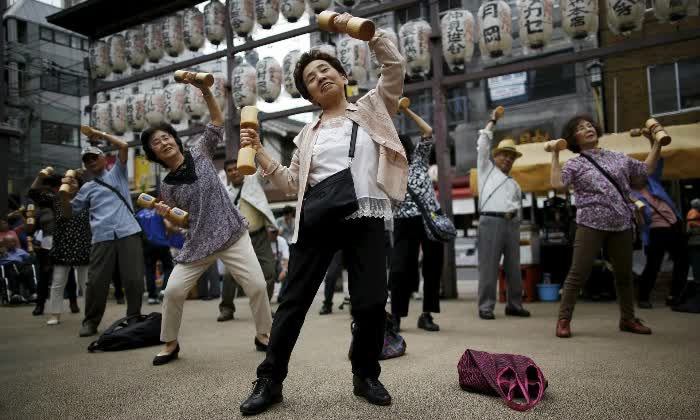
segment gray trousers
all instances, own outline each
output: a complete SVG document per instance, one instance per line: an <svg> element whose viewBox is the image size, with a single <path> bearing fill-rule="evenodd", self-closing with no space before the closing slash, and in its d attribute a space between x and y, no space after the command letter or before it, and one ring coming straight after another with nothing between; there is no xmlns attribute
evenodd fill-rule
<svg viewBox="0 0 700 420"><path fill-rule="evenodd" d="M522 290L520 264L519 230L520 220L516 218L509 220L503 218L490 216L481 216L479 220L478 235L478 258L479 262L478 301L480 311L493 311L496 302L497 294L498 273L501 256L503 255L503 264L506 276L507 298L507 306L513 308L522 308Z"/></svg>
<svg viewBox="0 0 700 420"><path fill-rule="evenodd" d="M99 325L104 314L109 288L116 265L118 264L121 281L126 293L127 305L127 316L140 314L144 289L144 266L142 244L140 233L123 238L100 242L92 245L88 273L88 280L85 293L85 318L82 323L91 323L95 328Z"/></svg>

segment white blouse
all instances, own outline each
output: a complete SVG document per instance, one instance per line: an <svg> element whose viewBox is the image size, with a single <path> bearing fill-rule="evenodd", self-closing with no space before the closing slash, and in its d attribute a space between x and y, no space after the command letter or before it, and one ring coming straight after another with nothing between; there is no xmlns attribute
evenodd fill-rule
<svg viewBox="0 0 700 420"><path fill-rule="evenodd" d="M352 161L351 171L359 206L358 210L346 219L352 219L362 217L370 217L388 219L393 217L390 199L377 183L377 178L379 154L379 147L362 127L358 127L354 159ZM347 168L350 162L348 155L352 130L352 121L344 116L339 116L321 122L314 143L308 180L309 186L313 187L323 180Z"/></svg>

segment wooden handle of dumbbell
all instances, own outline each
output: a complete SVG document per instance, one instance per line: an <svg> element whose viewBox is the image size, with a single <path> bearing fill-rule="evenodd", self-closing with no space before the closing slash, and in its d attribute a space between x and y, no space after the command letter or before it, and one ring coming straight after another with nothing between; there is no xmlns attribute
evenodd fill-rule
<svg viewBox="0 0 700 420"><path fill-rule="evenodd" d="M172 207L168 213L165 217L167 220L181 227L186 227L188 224L189 213L185 211L176 207ZM143 193L139 195L137 201L137 205L144 208L153 209L155 206L155 204L160 201L151 195Z"/></svg>
<svg viewBox="0 0 700 420"><path fill-rule="evenodd" d="M561 151L567 148L567 141L564 139L555 139L557 140L552 140L545 143L544 145L544 149L546 152Z"/></svg>
<svg viewBox="0 0 700 420"><path fill-rule="evenodd" d="M374 22L367 19L356 17L351 17L346 26L345 32L352 37L358 39L365 41L370 41L374 36L376 29ZM340 32L339 28L335 25L335 20L340 14L336 12L327 10L320 13L317 17L318 24L321 29L330 32Z"/></svg>
<svg viewBox="0 0 700 420"><path fill-rule="evenodd" d="M47 177L53 174L54 172L54 168L50 166L48 166L40 171L40 174L45 177Z"/></svg>
<svg viewBox="0 0 700 420"><path fill-rule="evenodd" d="M73 189L71 185L65 183L61 185L59 189L59 193L63 194L67 194L69 195L73 193ZM65 174L64 177L69 178L73 178L74 180L77 176L77 171L72 169L68 169Z"/></svg>
<svg viewBox="0 0 700 420"><path fill-rule="evenodd" d="M422 118L410 109L411 108L405 107L407 108L400 108L401 113L402 112L414 121L418 127L424 137L430 137L433 131L432 127Z"/></svg>
<svg viewBox="0 0 700 420"><path fill-rule="evenodd" d="M204 85L210 87L214 84L214 76L209 73L199 73L182 70L174 71L174 78L176 82L181 83L199 85Z"/></svg>
<svg viewBox="0 0 700 420"><path fill-rule="evenodd" d="M83 125L81 125L80 128L81 133L90 138L99 137L103 136L105 133L101 131L99 131L89 126Z"/></svg>
<svg viewBox="0 0 700 420"><path fill-rule="evenodd" d="M671 143L672 140L670 135L666 132L663 126L654 118L651 118L646 121L645 126L653 136L654 140L659 143L663 146L666 146Z"/></svg>
<svg viewBox="0 0 700 420"><path fill-rule="evenodd" d="M495 120L499 120L500 119L504 116L505 110L505 109L503 106L499 106L495 108L493 115L495 118Z"/></svg>

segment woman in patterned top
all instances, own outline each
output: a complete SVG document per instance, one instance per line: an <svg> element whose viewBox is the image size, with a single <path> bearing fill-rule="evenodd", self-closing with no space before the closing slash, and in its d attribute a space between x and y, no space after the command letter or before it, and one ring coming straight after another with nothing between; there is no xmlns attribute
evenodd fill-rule
<svg viewBox="0 0 700 420"><path fill-rule="evenodd" d="M419 250L423 251L422 269L423 281L423 311L417 322L417 327L429 331L439 331L439 326L433 322L432 313L440 313L439 294L444 248L441 242L431 241L427 236L421 209L414 200L414 196L420 200L421 207L426 211L436 211L440 209L432 183L428 173L429 156L433 145L431 127L415 113L407 113L416 123L421 130L421 139L415 147L409 136L403 135L399 137L406 151L409 163L408 188L404 201L400 206L394 209L394 246L392 251L390 275L392 317L396 331L400 330L400 318L408 315L409 302L412 291L417 289L419 281L418 264Z"/></svg>
<svg viewBox="0 0 700 420"><path fill-rule="evenodd" d="M238 210L232 205L225 187L220 181L212 159L217 146L223 139L223 115L208 86L194 80L193 85L200 89L209 109L211 119L201 139L186 153L175 129L168 124L157 125L141 132L141 141L148 160L161 164L170 171L163 181L162 201L155 205L157 213L164 217L174 206L189 212L189 224L184 234L184 245L174 260L176 265L171 273L164 293L161 341L166 343L164 348L153 360L153 365L162 365L178 357L180 347L177 339L181 323L184 301L197 280L217 259L221 260L241 286L249 299L256 326L255 346L260 351L266 351L272 320L264 276L255 254L247 228L247 223ZM165 220L167 229L174 232L180 230Z"/></svg>
<svg viewBox="0 0 700 420"><path fill-rule="evenodd" d="M660 144L656 141L645 162L641 162L624 154L599 148L598 143L602 130L593 119L587 116L573 117L565 126L562 136L567 141L569 150L580 155L569 160L562 170L559 160L559 152L555 149L552 154L551 184L557 191L573 186L577 212L576 220L577 226L572 263L564 284L556 331L557 337L571 337L570 322L578 293L589 276L594 260L599 254L601 247L605 248L614 268L615 281L621 309L620 330L640 334L651 334L651 329L645 326L635 317L632 278L633 229L634 205L629 198L631 194L630 179L637 177L645 177L654 171L660 155ZM594 161L614 179L616 186L588 159Z"/></svg>

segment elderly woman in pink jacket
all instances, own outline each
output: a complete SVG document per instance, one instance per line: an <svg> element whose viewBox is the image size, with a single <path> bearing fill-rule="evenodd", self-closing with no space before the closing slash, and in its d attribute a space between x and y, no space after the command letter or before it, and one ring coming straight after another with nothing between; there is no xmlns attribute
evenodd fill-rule
<svg viewBox="0 0 700 420"><path fill-rule="evenodd" d="M382 67L378 85L354 104L347 102L345 90L349 78L338 59L315 49L302 55L294 71L296 85L302 96L322 109L321 115L305 126L294 142L297 148L288 168L269 157L255 130L241 129L241 147L252 146L257 152L257 160L267 178L284 191L297 194L297 217L290 255L286 295L275 315L266 359L259 365L253 393L241 404L240 411L246 415L260 413L282 399L282 383L288 372L288 363L307 313L332 258L337 249L343 251L348 269L352 311L356 327L353 339L352 366L354 394L362 397L372 404L389 405L391 397L379 380L380 370L378 359L382 350L387 292L384 246L384 220L392 218L392 200L403 201L406 190L408 166L405 153L391 119L403 89L404 61L396 47L380 29L368 43ZM346 14L336 17L335 24L343 33L350 16ZM341 195L353 192L352 200L343 201Z"/></svg>

